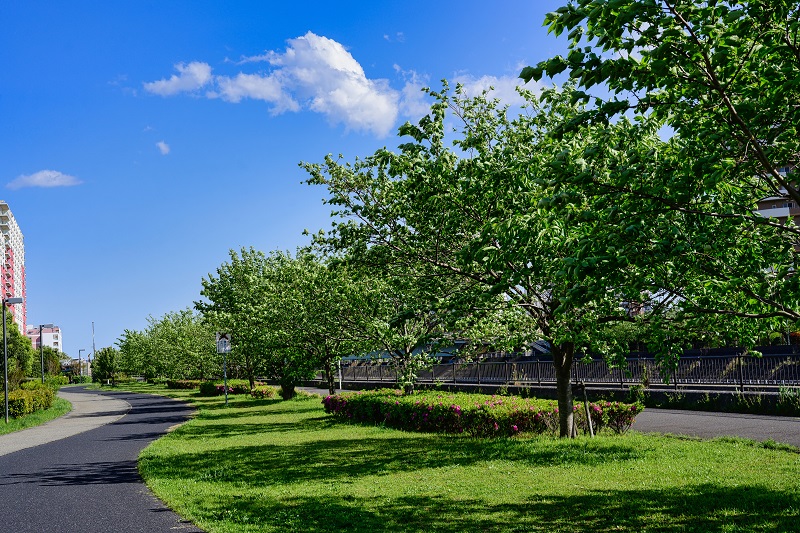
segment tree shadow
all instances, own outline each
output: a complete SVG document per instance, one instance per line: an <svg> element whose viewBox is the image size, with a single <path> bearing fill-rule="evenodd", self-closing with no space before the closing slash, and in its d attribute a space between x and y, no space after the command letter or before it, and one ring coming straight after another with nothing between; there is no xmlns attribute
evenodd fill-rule
<svg viewBox="0 0 800 533"><path fill-rule="evenodd" d="M576 495L529 495L523 502L492 504L476 499L454 501L444 496L406 496L392 499L355 497L350 495L272 499L249 497L226 498L208 502L199 518L203 525L210 526L222 520L257 528L261 525L279 530L327 533L347 530L380 532L384 531L403 532L432 531L450 533L469 531L502 532L529 532L617 531L679 533L690 532L765 531L797 531L800 508L798 497L762 486L720 487L708 483L682 488L609 491L597 491Z"/></svg>
<svg viewBox="0 0 800 533"><path fill-rule="evenodd" d="M475 439L464 437L432 435L396 436L398 437L319 440L286 445L270 444L259 446L234 446L198 453L142 458L143 469L156 478L211 479L221 482L245 482L255 487L315 480L337 481L366 476L444 467L473 465L484 461L497 460L515 461L525 466L594 465L612 461L630 461L643 457L646 453L624 443L609 443L590 447L582 445L534 446L524 440L510 439ZM327 424L323 418L316 423Z"/></svg>
<svg viewBox="0 0 800 533"><path fill-rule="evenodd" d="M0 485L31 484L45 486L75 485L80 486L98 484L141 483L141 479L135 459L127 461L101 462L74 464L65 463L54 467L27 473L12 473L7 475L0 481Z"/></svg>

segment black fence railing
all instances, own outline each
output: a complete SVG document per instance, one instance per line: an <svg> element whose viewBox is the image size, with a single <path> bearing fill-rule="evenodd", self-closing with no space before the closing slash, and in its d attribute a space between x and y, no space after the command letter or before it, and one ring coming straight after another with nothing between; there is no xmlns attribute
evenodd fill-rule
<svg viewBox="0 0 800 533"><path fill-rule="evenodd" d="M721 355L684 355L679 359L675 368L661 367L653 357L630 357L622 367L610 367L605 360L595 359L590 362L578 361L573 366L573 379L595 385L626 386L638 384L686 386L705 385L733 385L742 387L775 386L800 386L800 353L773 353L755 357L732 353ZM482 385L518 385L522 386L554 384L556 379L552 361L548 358L513 360L500 357L484 359L478 362L465 362L455 359L437 364L419 374L419 383L440 383ZM390 361L342 361L341 374L342 382L397 382L397 373Z"/></svg>

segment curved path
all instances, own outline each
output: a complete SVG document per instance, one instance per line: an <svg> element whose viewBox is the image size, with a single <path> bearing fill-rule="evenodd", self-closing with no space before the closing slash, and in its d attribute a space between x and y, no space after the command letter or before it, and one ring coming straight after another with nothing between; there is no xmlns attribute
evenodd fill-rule
<svg viewBox="0 0 800 533"><path fill-rule="evenodd" d="M148 444L191 416L193 410L190 406L171 399L149 395L120 392L93 392L80 387L66 389L60 395L73 402L73 410L70 414L41 426L3 436L0 440L0 525L3 531L26 532L56 531L73 532L111 531L116 532L200 532L198 528L182 520L151 493L143 483L137 468L137 455Z"/></svg>

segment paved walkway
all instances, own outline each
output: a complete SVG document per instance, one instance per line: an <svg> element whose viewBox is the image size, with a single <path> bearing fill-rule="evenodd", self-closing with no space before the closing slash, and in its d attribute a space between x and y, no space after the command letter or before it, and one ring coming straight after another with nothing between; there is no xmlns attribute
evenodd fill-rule
<svg viewBox="0 0 800 533"><path fill-rule="evenodd" d="M18 533L40 533L44 531L83 532L111 531L115 533L170 532L202 532L199 528L183 520L153 495L144 484L138 470L138 456L143 448L189 418L194 410L187 404L160 396L122 392L88 391L81 387L68 387L60 394L73 402L74 409L70 414L42 426L3 436L2 444L5 454L0 456L0 530Z"/></svg>
<svg viewBox="0 0 800 533"><path fill-rule="evenodd" d="M94 429L117 420L126 415L131 407L127 401L97 394L72 392L67 388L58 391L58 397L69 401L72 405L72 409L68 414L41 425L5 435L0 435L0 456L65 438Z"/></svg>

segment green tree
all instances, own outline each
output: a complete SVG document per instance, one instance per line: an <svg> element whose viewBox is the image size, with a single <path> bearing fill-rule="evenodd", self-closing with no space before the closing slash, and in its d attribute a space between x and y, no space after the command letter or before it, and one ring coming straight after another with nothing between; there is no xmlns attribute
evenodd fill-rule
<svg viewBox="0 0 800 533"><path fill-rule="evenodd" d="M256 375L266 375L279 380L287 396L293 396L295 385L312 374L314 369L311 360L303 355L296 342L292 342L290 324L300 303L290 298L283 298L281 289L287 285L281 281L286 266L291 260L287 253L273 252L268 256L258 250L243 248L240 253L230 250L230 261L222 264L217 270L216 276L210 274L202 282L203 288L200 294L207 300L195 302L195 306L217 330L230 333L232 337L231 363L234 368L239 367L254 388Z"/></svg>
<svg viewBox="0 0 800 533"><path fill-rule="evenodd" d="M92 365L92 376L95 381L100 381L111 380L113 382L117 374L121 371L120 360L121 358L119 350L112 347L104 347L96 352Z"/></svg>
<svg viewBox="0 0 800 533"><path fill-rule="evenodd" d="M673 266L689 280L679 293L689 322L712 321L729 335L752 339L765 325L753 324L753 318L785 321L796 322L800 317L800 285L794 274L800 231L796 223L764 218L753 211L757 202L766 197L785 197L800 203L795 167L800 149L797 73L800 69L800 2L763 0L698 2L690 0L625 0L614 2L575 0L547 16L545 23L555 35L568 31L570 52L566 57L556 57L524 69L520 75L528 81L564 72L584 90L574 93L575 99L592 100L588 93L599 87L613 95L597 99L561 131L581 123L604 122L620 112L629 112L674 129L668 157L654 158L649 165L655 169L637 178L623 173L575 175L572 184L597 193L596 203L613 201L622 212L640 212L656 238L669 245L653 250L651 261Z"/></svg>
<svg viewBox="0 0 800 533"><path fill-rule="evenodd" d="M32 371L33 365L34 357L38 355L33 348L31 340L20 332L13 318L12 314L7 312L6 315L6 326L8 357L8 368L9 390L15 389L24 378Z"/></svg>
<svg viewBox="0 0 800 533"><path fill-rule="evenodd" d="M418 280L437 280L433 290L417 292L419 309L440 309L440 315L461 318L496 312L509 305L525 314L513 338L517 344L543 338L550 341L557 378L561 436L573 435L571 368L577 352L602 349L619 353L621 347L604 342L602 346L593 346L594 333L612 321L631 320L622 302L648 299L645 289L651 277L626 255L647 252L628 245L625 255L612 250L623 214L615 213L597 216L581 204L580 191L564 185L566 174L575 170L563 160L566 148L585 150L583 165L596 171L613 172L627 153L609 154L601 149L609 139L634 144L642 154L658 148L662 142L647 125L638 127L630 123L580 125L578 133L566 139L551 135L583 113L569 91L552 91L543 103L526 91L527 109L514 118L485 97L465 98L457 87L455 98L446 90L432 95L436 100L429 115L416 125L404 124L399 133L410 139L395 152L385 149L353 163L342 163L329 155L322 165L305 164L311 183L326 186L339 219L330 233L316 236L322 246L342 250L386 269L419 273ZM452 149L446 146L446 122L452 117L463 124ZM576 260L583 248L592 248L592 261ZM608 238L599 244L589 238L605 230ZM555 208L569 204L569 213Z"/></svg>

